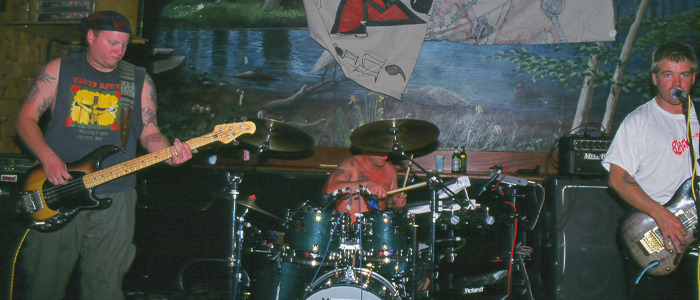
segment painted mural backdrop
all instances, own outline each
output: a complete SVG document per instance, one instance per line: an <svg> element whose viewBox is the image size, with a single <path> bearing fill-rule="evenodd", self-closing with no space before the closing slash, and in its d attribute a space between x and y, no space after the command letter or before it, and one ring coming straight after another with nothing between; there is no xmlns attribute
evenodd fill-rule
<svg viewBox="0 0 700 300"><path fill-rule="evenodd" d="M583 77L587 70L587 57L596 52L606 61L601 68L594 101L588 118L590 122L600 124L610 86L609 76L614 70L614 60L624 39L599 47L590 43L569 43L556 46L538 45L472 45L447 41L425 41L401 99L370 91L345 77L323 47L310 38L309 29L298 29L242 30L214 29L163 29L153 42L156 47L173 48L176 55L184 56L184 62L178 70L153 75L159 91L159 117L165 133L171 137L188 138L210 132L214 125L246 117L260 117L278 120L301 129L313 137L317 146L347 147L352 130L363 124L383 119L398 118L421 119L435 124L440 128L439 149L447 150L456 145L465 145L469 151L549 151L561 135L572 132L571 124L575 113ZM621 99L616 109L615 124L619 123L626 114L651 96L652 92L648 57L653 45L664 39L688 38L687 30L672 22L684 22L678 18L662 22L649 18L638 41L640 45L629 65ZM618 27L623 27L631 22L622 18ZM691 10L686 13L697 17L697 11Z"/></svg>

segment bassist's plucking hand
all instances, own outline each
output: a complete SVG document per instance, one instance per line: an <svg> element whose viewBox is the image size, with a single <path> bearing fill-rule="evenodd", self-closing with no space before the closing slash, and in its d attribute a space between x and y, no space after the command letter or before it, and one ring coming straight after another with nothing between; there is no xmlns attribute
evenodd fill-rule
<svg viewBox="0 0 700 300"><path fill-rule="evenodd" d="M656 222L659 229L663 235L664 239L664 248L671 251L671 245L678 253L682 253L682 246L686 245L685 235L687 234L687 231L683 225L679 218L666 209L660 209L655 211L655 213L650 215ZM670 239L671 243L668 243Z"/></svg>
<svg viewBox="0 0 700 300"><path fill-rule="evenodd" d="M67 170L66 164L59 158L54 154L44 159L42 162L43 169L46 176L46 179L54 185L65 185L71 177Z"/></svg>

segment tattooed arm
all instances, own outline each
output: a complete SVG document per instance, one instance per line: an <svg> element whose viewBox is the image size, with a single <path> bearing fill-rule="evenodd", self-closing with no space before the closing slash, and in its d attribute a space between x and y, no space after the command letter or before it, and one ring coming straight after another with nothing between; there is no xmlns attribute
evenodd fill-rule
<svg viewBox="0 0 700 300"><path fill-rule="evenodd" d="M155 86L150 76L146 73L142 94L142 102L141 113L143 124L143 130L140 139L141 143L145 149L152 153L161 150L165 148L170 147L170 143L164 135L162 134L157 126L157 107L156 103L157 99ZM187 144L182 142L177 138L174 143L174 146L171 150L172 159L166 161L166 163L175 166L183 163L193 157L190 147Z"/></svg>
<svg viewBox="0 0 700 300"><path fill-rule="evenodd" d="M39 160L43 166L46 177L52 184L65 184L70 177L67 171L65 164L46 143L41 130L38 124L40 118L50 108L52 112L55 103L58 80L58 76L60 69L60 58L52 61L45 65L30 88L30 89L19 110L15 124L18 134L28 148Z"/></svg>
<svg viewBox="0 0 700 300"><path fill-rule="evenodd" d="M686 245L684 237L687 232L679 219L663 206L656 202L650 197L646 193L638 184L636 180L626 171L620 167L614 164L610 164L610 171L609 184L624 200L637 209L652 217L656 222L664 236L664 242L666 249L670 249L668 240L670 236L673 245L677 252L681 250L680 244Z"/></svg>

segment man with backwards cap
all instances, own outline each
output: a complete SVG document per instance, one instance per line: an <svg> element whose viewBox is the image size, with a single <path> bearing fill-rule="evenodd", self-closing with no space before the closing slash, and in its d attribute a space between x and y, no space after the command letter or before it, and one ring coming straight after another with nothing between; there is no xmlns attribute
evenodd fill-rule
<svg viewBox="0 0 700 300"><path fill-rule="evenodd" d="M128 20L121 14L109 10L96 13L82 21L81 26L86 32L87 52L57 58L46 64L38 75L21 107L15 124L20 137L42 165L47 181L55 185L65 185L71 177L65 163L79 160L101 146L108 145L120 146L120 151L105 158L101 167L105 168L136 158L137 139L149 153L169 147L170 143L157 127L157 110L155 85L145 69L122 62L132 31ZM122 281L132 262L136 249L132 242L135 221L136 177L132 174L108 182L95 188L98 198L112 198L111 207L101 210L82 210L62 230L46 233L30 230L22 249L23 265L26 275L27 299L62 299L74 267L79 264L80 299L123 299ZM165 162L176 167L193 157L188 145L176 139L171 152L172 158ZM51 110L51 119L44 135L37 122L46 110ZM120 131L128 131L127 138L120 138Z"/></svg>

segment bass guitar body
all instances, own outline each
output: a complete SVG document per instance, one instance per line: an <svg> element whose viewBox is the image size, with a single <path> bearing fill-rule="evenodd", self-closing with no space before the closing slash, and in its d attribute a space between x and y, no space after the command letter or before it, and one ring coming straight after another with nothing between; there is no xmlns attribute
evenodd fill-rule
<svg viewBox="0 0 700 300"><path fill-rule="evenodd" d="M101 169L101 164L105 158L120 150L114 146L106 145L95 150L88 155L77 161L66 165L71 178L66 185L53 185L47 179L42 166L40 165L31 170L26 179L24 190L28 191L21 195L22 211L27 212L30 219L34 222L32 228L41 232L51 232L61 229L73 219L80 210L87 209L105 209L111 205L112 200L108 198L97 198L94 194L93 188L86 188L82 177Z"/></svg>
<svg viewBox="0 0 700 300"><path fill-rule="evenodd" d="M626 214L619 223L619 236L629 255L642 269L658 262L656 266L649 268L645 274L657 276L667 275L676 270L689 244L697 240L695 236L697 223L697 210L692 193L692 178L685 181L678 189L670 201L664 206L680 219L687 231L685 237L686 245L682 247L682 253L672 250L665 250L663 236L654 219L646 214L637 211Z"/></svg>

